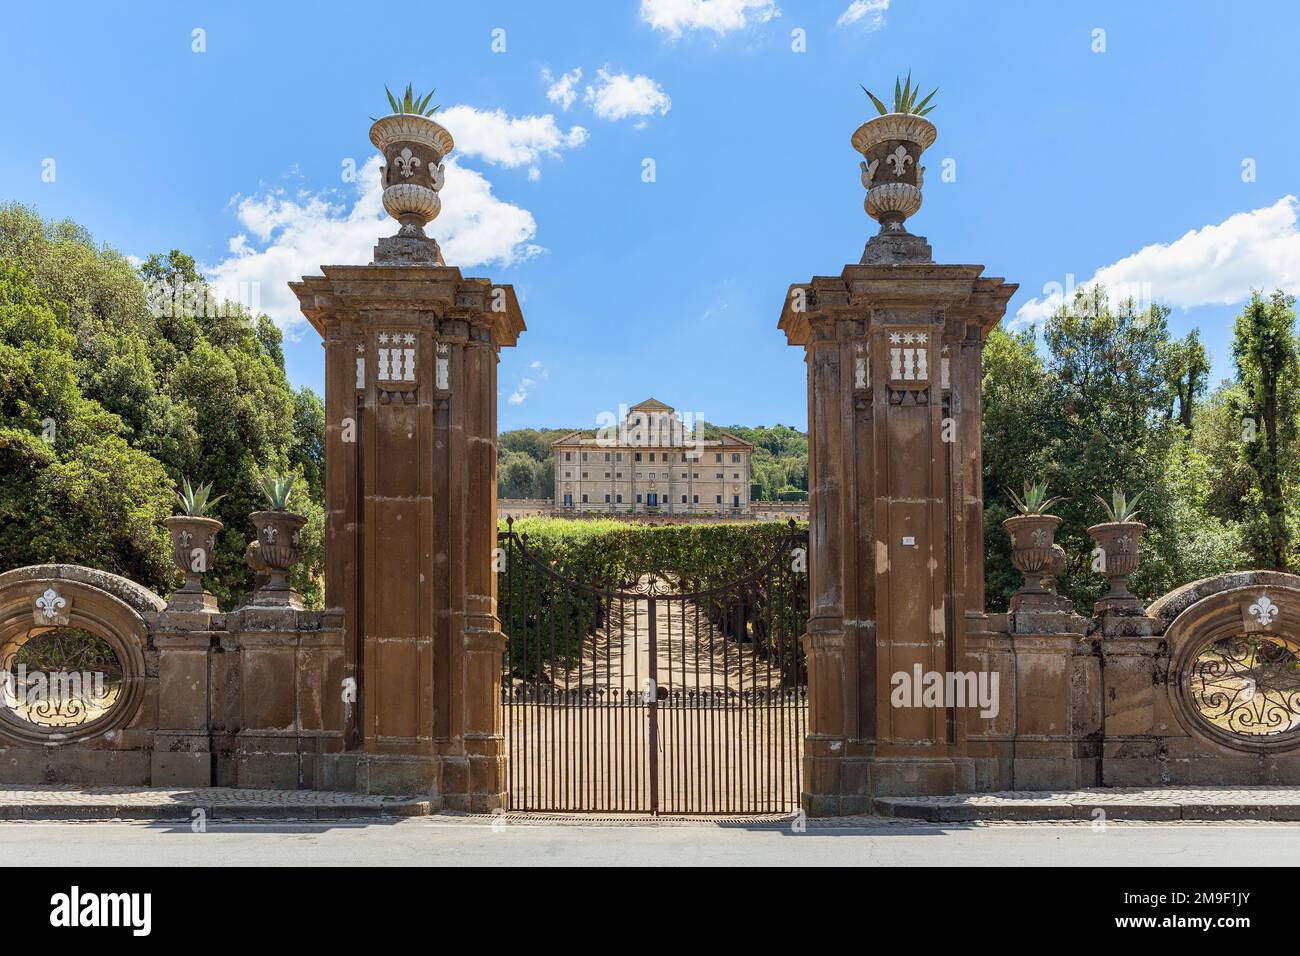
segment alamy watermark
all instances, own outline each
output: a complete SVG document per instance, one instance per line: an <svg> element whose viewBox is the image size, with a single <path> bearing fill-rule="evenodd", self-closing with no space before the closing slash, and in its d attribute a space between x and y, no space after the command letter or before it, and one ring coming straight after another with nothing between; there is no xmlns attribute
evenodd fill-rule
<svg viewBox="0 0 1300 956"><path fill-rule="evenodd" d="M101 672L75 671L30 671L21 663L13 670L0 671L0 705L11 710L27 709L42 712L62 713L66 705L92 703L105 700L105 675Z"/></svg>
<svg viewBox="0 0 1300 956"><path fill-rule="evenodd" d="M912 672L898 671L891 676L891 706L898 708L979 708L979 716L988 719L996 718L1000 710L999 699L1000 674L996 672L952 672L924 671L919 663L913 665Z"/></svg>
<svg viewBox="0 0 1300 956"><path fill-rule="evenodd" d="M158 317L173 317L181 315L191 315L197 317L225 317L243 314L257 315L261 312L260 281L245 281L234 283L176 282L156 279L145 282L146 299L150 313Z"/></svg>

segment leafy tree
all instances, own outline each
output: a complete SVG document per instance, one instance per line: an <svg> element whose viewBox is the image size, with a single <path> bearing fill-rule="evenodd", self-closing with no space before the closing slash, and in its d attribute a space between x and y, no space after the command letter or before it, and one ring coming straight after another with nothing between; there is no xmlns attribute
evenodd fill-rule
<svg viewBox="0 0 1300 956"><path fill-rule="evenodd" d="M1287 569L1293 557L1294 521L1285 504L1294 497L1296 462L1296 420L1300 407L1300 363L1295 332L1294 298L1276 290L1267 300L1256 291L1235 324L1233 356L1243 393L1238 407L1243 425L1243 457L1255 476L1246 498L1248 506L1248 542L1257 559L1273 569Z"/></svg>
<svg viewBox="0 0 1300 956"><path fill-rule="evenodd" d="M182 477L213 484L224 496L215 514L224 524L207 584L226 607L237 601L253 582L243 554L254 533L247 514L264 507L256 481L261 473L295 474L299 482L294 506L309 518L302 535L303 557L292 578L312 607L323 601L323 408L319 398L306 389L294 392L285 377L281 334L266 316L253 317L239 306L216 301L191 257L178 250L149 257L138 270L111 247L97 247L83 228L71 222L45 222L31 209L11 203L0 207L0 263L20 264L66 338L60 348L75 396L101 415L95 433L118 441L139 460L125 465L104 450L74 474L84 483L116 466L115 482L135 482L140 509L116 523L162 547L166 541L164 529L153 524L146 535L140 527L170 513L172 485ZM165 594L177 580L167 561L143 562L140 545L105 541L86 530L110 525L90 506L79 512L49 497L36 499L35 518L64 539L77 527L99 550L60 551L61 559L122 572ZM20 493L7 468L0 476L0 495ZM0 566L29 561L0 550ZM26 467L35 467L33 454L50 450L26 445Z"/></svg>
<svg viewBox="0 0 1300 956"><path fill-rule="evenodd" d="M1199 330L1193 330L1181 340L1171 341L1166 351L1165 362L1166 385L1170 398L1165 418L1174 418L1174 401L1178 403L1178 419L1186 431L1191 431L1193 424L1193 409L1205 391L1210 370L1209 356L1200 341Z"/></svg>
<svg viewBox="0 0 1300 956"><path fill-rule="evenodd" d="M171 483L159 462L126 443L121 420L81 394L73 358L74 334L49 306L30 275L15 263L0 260L0 477L0 569L39 563L84 563L153 584L167 580L171 566L167 537L159 521L170 512Z"/></svg>
<svg viewBox="0 0 1300 956"><path fill-rule="evenodd" d="M1005 490L1019 488L1048 471L1045 452L1059 431L1062 412L1030 329L1013 333L996 326L987 338L983 351L983 393L985 564L986 601L992 609L1004 609L1011 594L1021 586L1022 576L1012 567L1010 540L1001 523L1014 512Z"/></svg>

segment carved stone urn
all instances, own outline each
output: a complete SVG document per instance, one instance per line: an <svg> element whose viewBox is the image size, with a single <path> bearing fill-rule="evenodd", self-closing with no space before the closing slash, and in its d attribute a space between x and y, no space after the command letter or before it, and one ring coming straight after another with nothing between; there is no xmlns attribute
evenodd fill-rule
<svg viewBox="0 0 1300 956"><path fill-rule="evenodd" d="M1138 568L1140 540L1147 527L1144 523L1135 521L1123 522L1104 522L1089 527L1087 531L1104 556L1104 565L1100 570L1108 579L1110 586L1109 590L1096 605L1096 613L1117 608L1142 608L1140 599L1130 593L1127 587L1127 578Z"/></svg>
<svg viewBox="0 0 1300 956"><path fill-rule="evenodd" d="M1025 582L1017 594L1043 594L1049 591L1045 580L1053 577L1057 569L1057 550L1054 544L1054 534L1062 519L1058 516L1046 514L1021 514L1006 519L1003 523L1012 540L1012 565L1025 576Z"/></svg>
<svg viewBox="0 0 1300 956"><path fill-rule="evenodd" d="M177 515L162 519L170 534L174 564L185 576L185 583L173 593L169 601L169 607L189 610L214 611L218 608L214 597L204 588L202 577L213 565L215 537L224 525L216 518L185 515Z"/></svg>
<svg viewBox="0 0 1300 956"><path fill-rule="evenodd" d="M299 541L301 529L306 522L307 517L283 510L267 510L251 513L250 518L257 532L258 556L267 576L267 583L259 589L259 594L266 592L277 592L292 593L287 577L290 570L300 559Z"/></svg>
<svg viewBox="0 0 1300 956"><path fill-rule="evenodd" d="M880 235L868 243L862 260L864 264L881 262L930 261L930 248L922 237L912 236L903 223L921 208L925 168L921 164L922 152L934 143L937 133L935 126L923 117L905 113L890 113L873 118L858 128L852 136L852 145L864 158L860 164L862 184L868 191L863 205L867 213L881 225Z"/></svg>
<svg viewBox="0 0 1300 956"><path fill-rule="evenodd" d="M440 213L441 204L438 194L444 183L444 159L454 147L452 136L444 127L428 117L414 113L390 114L375 121L370 130L370 140L384 154L385 164L381 169L384 209L402 225L395 239L403 242L381 241L381 249L400 250L407 261L421 259L440 265L444 264L436 242L425 235L424 227ZM419 250L427 250L422 258Z"/></svg>

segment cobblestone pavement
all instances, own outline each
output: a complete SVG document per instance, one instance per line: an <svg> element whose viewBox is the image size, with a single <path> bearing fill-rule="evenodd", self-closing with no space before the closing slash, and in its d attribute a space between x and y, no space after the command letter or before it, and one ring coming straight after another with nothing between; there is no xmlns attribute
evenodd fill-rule
<svg viewBox="0 0 1300 956"><path fill-rule="evenodd" d="M1154 820L1258 819L1285 822L1300 820L1300 787L1252 787L1104 788L1052 791L1011 791L943 796L882 798L876 801L877 810L887 815L947 822L984 819L1110 819L1121 818Z"/></svg>
<svg viewBox="0 0 1300 956"><path fill-rule="evenodd" d="M184 789L123 787L24 786L7 785L0 789L0 819L146 819L189 818L197 808L217 818L296 818L394 816L422 815L431 811L429 802L408 796L367 795L354 793L240 788L200 788Z"/></svg>
<svg viewBox="0 0 1300 956"><path fill-rule="evenodd" d="M1024 823L1090 826L1098 823L1151 822L1198 824L1221 822L1271 824L1300 823L1300 788L1255 787L1205 788L1103 788L1066 791L1015 791L935 797L890 798L877 800L878 815L809 820L797 814L695 817L675 815L523 813L488 815L441 813L433 818L447 826L611 827L696 827L797 830L883 828L893 830L929 823L985 825ZM433 812L430 802L421 798L334 792L232 788L173 789L120 787L6 786L0 789L0 820L188 819L199 808L214 819L363 819L371 817L425 816Z"/></svg>

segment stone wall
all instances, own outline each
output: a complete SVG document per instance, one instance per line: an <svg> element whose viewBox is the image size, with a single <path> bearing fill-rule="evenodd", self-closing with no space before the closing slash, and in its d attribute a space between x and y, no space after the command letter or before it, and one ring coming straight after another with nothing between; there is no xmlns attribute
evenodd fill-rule
<svg viewBox="0 0 1300 956"><path fill-rule="evenodd" d="M122 667L124 691L103 716L70 728L39 727L16 717L11 707L0 708L0 783L186 787L223 786L341 789L358 787L355 763L344 754L341 679L342 646L338 615L280 606L258 606L256 592L243 606L226 613L170 609L160 596L118 576L82 567L49 564L0 573L0 658L31 633L59 627L75 627L98 635L110 645Z"/></svg>

